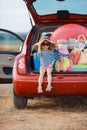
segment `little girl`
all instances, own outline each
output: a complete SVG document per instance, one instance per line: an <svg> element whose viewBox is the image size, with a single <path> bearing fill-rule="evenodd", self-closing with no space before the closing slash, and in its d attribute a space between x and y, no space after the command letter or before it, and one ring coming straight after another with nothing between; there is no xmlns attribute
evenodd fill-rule
<svg viewBox="0 0 87 130"><path fill-rule="evenodd" d="M33 48L37 48L40 60L40 73L38 81L38 93L42 93L43 91L42 87L43 79L45 72L47 72L47 78L48 84L46 88L46 91L51 91L52 87L51 84L52 78L52 74L51 76L52 69L54 62L54 53L53 52L56 47L54 42L53 44L52 40L51 42L49 38L49 37L46 36L42 38L38 43L34 44L32 48L35 49Z"/></svg>

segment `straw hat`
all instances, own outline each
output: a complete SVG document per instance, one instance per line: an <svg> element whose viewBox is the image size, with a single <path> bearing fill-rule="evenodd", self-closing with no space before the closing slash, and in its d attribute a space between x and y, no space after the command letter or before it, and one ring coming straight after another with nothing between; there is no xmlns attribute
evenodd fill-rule
<svg viewBox="0 0 87 130"><path fill-rule="evenodd" d="M51 51L52 49L53 51L56 47L56 45L53 41L52 42L48 36L46 36L42 37L39 41L40 42L35 43L32 47L32 49L38 50L38 46L42 46L40 45L45 41L47 41L49 43Z"/></svg>

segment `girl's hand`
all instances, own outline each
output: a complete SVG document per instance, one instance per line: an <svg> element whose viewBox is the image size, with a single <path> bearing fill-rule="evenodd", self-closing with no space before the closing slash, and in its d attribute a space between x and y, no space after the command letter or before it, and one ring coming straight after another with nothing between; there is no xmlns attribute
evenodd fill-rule
<svg viewBox="0 0 87 130"><path fill-rule="evenodd" d="M54 59L51 64L52 67L54 63Z"/></svg>
<svg viewBox="0 0 87 130"><path fill-rule="evenodd" d="M52 61L52 63L48 66L51 67L52 67L54 63L54 61Z"/></svg>
<svg viewBox="0 0 87 130"><path fill-rule="evenodd" d="M47 66L50 68L52 68L52 64L51 64Z"/></svg>
<svg viewBox="0 0 87 130"><path fill-rule="evenodd" d="M42 42L43 44L44 39L40 41L38 45L39 46L41 46Z"/></svg>

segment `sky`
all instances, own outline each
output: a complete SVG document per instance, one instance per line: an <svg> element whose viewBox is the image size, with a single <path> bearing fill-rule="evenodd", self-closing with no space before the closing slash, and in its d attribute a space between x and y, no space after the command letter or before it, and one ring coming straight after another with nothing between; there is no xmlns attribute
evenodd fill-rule
<svg viewBox="0 0 87 130"><path fill-rule="evenodd" d="M31 27L29 17L28 11L25 3L23 0L0 0L0 28L8 29L9 30L15 32L27 32L29 31Z"/></svg>
<svg viewBox="0 0 87 130"><path fill-rule="evenodd" d="M30 22L29 17L28 11L25 3L23 0L0 0L0 28L8 29L9 30L15 32L28 32L30 30L31 26ZM87 8L86 10L87 7L84 5L85 3L80 0L80 4L82 5L83 2L83 6L85 8L83 8L86 12ZM82 10L82 8L80 5L78 10L80 10L78 11ZM42 7L41 10L38 8L41 14ZM70 9L72 9L71 7L73 6L71 5L70 4ZM51 0L52 2L55 0ZM75 11L75 7L74 5L74 9ZM76 8L77 10L77 5ZM56 0L55 2L57 2ZM39 7L38 5L37 7Z"/></svg>

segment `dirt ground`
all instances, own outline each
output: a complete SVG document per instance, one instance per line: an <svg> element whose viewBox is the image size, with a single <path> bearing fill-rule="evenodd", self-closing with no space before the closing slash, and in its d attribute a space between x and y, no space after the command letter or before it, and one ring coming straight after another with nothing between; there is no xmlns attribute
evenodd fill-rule
<svg viewBox="0 0 87 130"><path fill-rule="evenodd" d="M1 84L0 85L0 130L87 130L87 100L84 98L80 96L70 97L71 96L65 97L67 96L61 97L49 98L43 97L40 99L37 98L33 100L34 99L29 99L28 101L27 108L22 110L19 110L14 107L13 103L12 84L5 85Z"/></svg>

